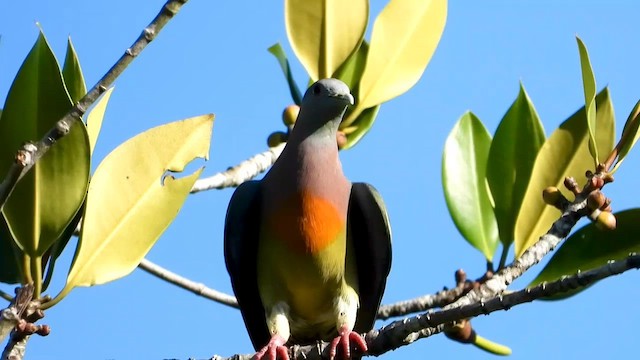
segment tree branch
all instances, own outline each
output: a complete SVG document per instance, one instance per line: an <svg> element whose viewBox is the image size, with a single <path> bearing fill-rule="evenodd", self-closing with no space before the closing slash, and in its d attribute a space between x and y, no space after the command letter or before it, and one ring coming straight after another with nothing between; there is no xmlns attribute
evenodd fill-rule
<svg viewBox="0 0 640 360"><path fill-rule="evenodd" d="M202 191L214 189L220 189L230 187L236 187L244 182L252 179L269 168L276 160L280 155L286 143L282 143L261 153L257 154L235 166L227 169L227 170L206 178L198 179L192 188L190 193L196 193Z"/></svg>
<svg viewBox="0 0 640 360"><path fill-rule="evenodd" d="M170 271L144 258L138 266L141 269L159 278L193 293L211 300L234 308L238 308L237 302L234 296L209 288L204 284L195 282Z"/></svg>
<svg viewBox="0 0 640 360"><path fill-rule="evenodd" d="M445 309L467 305L495 296L505 290L512 282L523 274L530 268L541 260L559 244L562 240L568 236L571 230L582 216L586 206L586 196L578 196L575 202L567 204L559 220L554 223L548 232L509 265L498 272L480 286L459 299L454 303L445 307Z"/></svg>
<svg viewBox="0 0 640 360"><path fill-rule="evenodd" d="M367 355L378 356L390 351L409 344L419 339L428 337L441 332L446 328L447 324L460 320L489 314L496 311L507 310L515 306L568 291L585 287L603 279L626 272L631 269L640 269L640 255L632 254L624 260L612 261L605 265L591 270L564 277L556 281L548 283L543 283L531 288L527 288L508 294L494 296L484 301L479 301L446 310L432 311L409 318L397 321L379 329L370 331L365 337L369 350ZM319 360L328 355L328 343L322 342L316 345L298 346L293 346L289 349L293 359ZM254 354L249 355L237 355L227 358L215 355L211 359L218 360L250 360Z"/></svg>
<svg viewBox="0 0 640 360"><path fill-rule="evenodd" d="M109 70L67 114L57 122L55 126L38 142L29 144L18 151L16 155L16 160L11 166L0 187L0 210L3 206L18 182L50 148L57 141L69 133L72 126L82 122L82 117L86 111L126 68L157 35L160 31L188 0L168 0L148 26L143 29L142 33L132 45Z"/></svg>

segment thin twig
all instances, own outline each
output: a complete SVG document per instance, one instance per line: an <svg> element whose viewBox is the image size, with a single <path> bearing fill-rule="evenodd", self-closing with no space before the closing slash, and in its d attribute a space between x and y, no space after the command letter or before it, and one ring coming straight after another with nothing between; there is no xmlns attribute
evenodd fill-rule
<svg viewBox="0 0 640 360"><path fill-rule="evenodd" d="M234 296L226 294L210 288L201 283L195 282L170 271L144 258L138 266L141 269L161 279L178 286L195 294L225 305L236 308L239 306Z"/></svg>
<svg viewBox="0 0 640 360"><path fill-rule="evenodd" d="M157 35L166 24L180 9L188 0L168 0L148 26L144 28L141 34L133 44L97 83L63 118L59 120L53 128L38 142L30 144L29 149L18 149L18 154L22 151L27 150L29 158L24 163L14 162L0 185L0 210L18 182L49 149L57 141L69 133L71 127L82 122L82 117L86 111L126 68Z"/></svg>
<svg viewBox="0 0 640 360"><path fill-rule="evenodd" d="M412 317L394 322L379 329L370 331L365 337L369 350L367 355L378 356L390 351L409 344L419 339L431 336L443 331L447 324L464 319L485 315L496 311L507 310L518 305L572 290L586 287L606 278L623 273L631 269L640 269L640 255L632 254L624 260L612 261L605 265L591 270L564 277L554 282L540 284L534 287L503 295L496 295L484 301L477 301L460 307L437 311L432 311ZM301 346L293 346L289 349L293 359L320 360L327 349L328 343L322 342L317 345ZM252 358L253 354L237 355L227 358L219 356L212 356L213 360L248 360Z"/></svg>
<svg viewBox="0 0 640 360"><path fill-rule="evenodd" d="M453 302L469 290L462 287L455 287L457 288L443 290L434 294L430 294L407 300L380 306L377 315L377 319L384 320L394 317L405 316L412 313L421 312L435 308L443 307Z"/></svg>

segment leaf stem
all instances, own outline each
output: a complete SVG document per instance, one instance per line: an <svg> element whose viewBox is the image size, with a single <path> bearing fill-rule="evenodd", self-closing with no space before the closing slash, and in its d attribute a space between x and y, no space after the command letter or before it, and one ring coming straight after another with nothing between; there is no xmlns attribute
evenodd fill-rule
<svg viewBox="0 0 640 360"><path fill-rule="evenodd" d="M33 283L33 281L30 264L30 258L27 254L23 254L22 261L22 267L24 271L24 282L22 283L26 284Z"/></svg>
<svg viewBox="0 0 640 360"><path fill-rule="evenodd" d="M37 299L40 297L42 289L42 260L41 256L38 256L30 258L30 271L34 285L34 294L33 299Z"/></svg>
<svg viewBox="0 0 640 360"><path fill-rule="evenodd" d="M5 292L1 290L0 291L0 298L2 298L10 302L13 300L13 296L12 296Z"/></svg>
<svg viewBox="0 0 640 360"><path fill-rule="evenodd" d="M68 295L73 288L67 285L65 285L65 286L52 300L48 301L42 303L40 307L42 310L46 310L52 307L58 303L64 298Z"/></svg>

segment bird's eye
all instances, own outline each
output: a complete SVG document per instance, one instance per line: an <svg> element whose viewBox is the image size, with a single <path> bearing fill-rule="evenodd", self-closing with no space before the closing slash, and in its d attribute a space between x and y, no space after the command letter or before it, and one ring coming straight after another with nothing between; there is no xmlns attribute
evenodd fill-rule
<svg viewBox="0 0 640 360"><path fill-rule="evenodd" d="M315 95L319 95L321 91L321 87L319 85L315 85L317 86L314 86L313 90L313 94Z"/></svg>

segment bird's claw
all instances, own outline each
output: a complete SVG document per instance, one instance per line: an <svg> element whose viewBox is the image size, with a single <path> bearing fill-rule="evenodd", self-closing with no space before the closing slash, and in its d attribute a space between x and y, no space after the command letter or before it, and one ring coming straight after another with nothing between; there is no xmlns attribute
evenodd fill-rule
<svg viewBox="0 0 640 360"><path fill-rule="evenodd" d="M342 351L343 359L351 359L351 344L353 344L355 349L356 349L362 353L366 353L368 349L367 345L365 341L359 333L355 332L344 327L339 330L339 334L336 338L331 341L329 353L330 360L334 360L336 356L338 347L340 347Z"/></svg>
<svg viewBox="0 0 640 360"><path fill-rule="evenodd" d="M286 342L282 336L277 335L273 335L270 340L268 344L263 347L260 351L256 353L253 359L258 360L288 360L290 359L288 351L288 348L284 345Z"/></svg>

